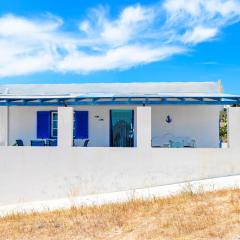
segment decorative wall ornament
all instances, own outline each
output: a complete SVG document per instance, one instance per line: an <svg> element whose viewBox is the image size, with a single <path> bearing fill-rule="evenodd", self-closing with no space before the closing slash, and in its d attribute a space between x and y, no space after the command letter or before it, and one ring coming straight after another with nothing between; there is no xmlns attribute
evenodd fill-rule
<svg viewBox="0 0 240 240"><path fill-rule="evenodd" d="M165 122L166 120L166 123L170 124L172 121L172 119L169 115L167 116Z"/></svg>
<svg viewBox="0 0 240 240"><path fill-rule="evenodd" d="M104 118L100 117L99 115L95 115L94 118L96 118L96 120L100 121L104 121Z"/></svg>

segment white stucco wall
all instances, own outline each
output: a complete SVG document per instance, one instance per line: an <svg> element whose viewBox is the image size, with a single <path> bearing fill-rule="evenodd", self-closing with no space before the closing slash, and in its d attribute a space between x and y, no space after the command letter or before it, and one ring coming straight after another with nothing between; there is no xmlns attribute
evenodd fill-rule
<svg viewBox="0 0 240 240"><path fill-rule="evenodd" d="M151 111L151 107L138 107L137 110L137 124L135 130L136 128L137 136L137 147L140 148L146 149L151 148L151 124L148 123L151 123L152 114Z"/></svg>
<svg viewBox="0 0 240 240"><path fill-rule="evenodd" d="M110 110L117 109L123 109L134 110L134 126L136 126L136 107L134 106L80 106L74 107L75 110L85 110L89 112L89 146L92 147L108 147L110 142ZM134 144L136 147L136 132L134 135ZM94 117L99 115L99 118ZM104 119L101 122L100 119Z"/></svg>
<svg viewBox="0 0 240 240"><path fill-rule="evenodd" d="M5 106L1 106L0 109L0 146L6 146L8 145L9 127L9 108Z"/></svg>
<svg viewBox="0 0 240 240"><path fill-rule="evenodd" d="M169 133L177 137L187 137L195 139L198 147L219 147L219 112L222 107L216 106L152 106L152 138L158 137L160 138L167 133ZM110 130L110 118L109 114L111 109L130 109L134 110L134 118L135 134L134 139L135 147L137 141L136 136L137 128L141 127L136 124L137 115L136 112L136 106L76 106L75 110L89 110L89 140L90 138L89 147L105 147L109 146ZM14 144L16 139L22 139L26 145L30 145L30 140L36 139L36 117L37 111L44 110L57 110L57 107L9 107L9 143L10 145ZM168 114L173 120L171 124L167 124L165 120ZM99 118L95 118L95 116L99 116ZM99 119L103 119L103 121L99 121ZM147 127L145 123L143 127Z"/></svg>
<svg viewBox="0 0 240 240"><path fill-rule="evenodd" d="M152 138L154 139L163 137L168 134L172 135L176 137L187 137L196 140L196 146L200 148L211 147L219 147L219 115L222 108L221 106L208 106L204 105L198 106L194 106L152 106ZM169 115L172 120L171 124L166 122L166 117Z"/></svg>
<svg viewBox="0 0 240 240"><path fill-rule="evenodd" d="M72 147L73 143L73 131L74 115L73 108L71 107L59 107L58 110L58 146L63 147Z"/></svg>
<svg viewBox="0 0 240 240"><path fill-rule="evenodd" d="M98 148L94 147L90 148L58 147L53 148L49 147L0 147L0 190L0 205L23 202L35 201L101 193L164 185L202 179L227 176L240 174L240 166L239 162L240 148L235 146L240 143L240 139L239 128L235 126L240 120L240 108L237 108L229 114L229 127L232 138L228 149L210 148L181 148L177 149L167 148L149 148L145 145L141 145L135 148ZM149 108L139 107L136 110L146 114L150 114ZM145 118L143 114L137 114L142 116L137 124L141 126ZM145 137L142 133L140 141ZM231 120L233 116L235 119Z"/></svg>
<svg viewBox="0 0 240 240"><path fill-rule="evenodd" d="M228 113L228 117L230 120L228 123L228 147L239 149L240 130L240 113L239 108L228 108L227 115Z"/></svg>
<svg viewBox="0 0 240 240"><path fill-rule="evenodd" d="M30 140L36 139L36 131L37 111L42 111L46 110L51 111L56 110L57 112L57 107L9 107L9 145L13 145L17 139L22 139L25 145L30 145ZM104 107L90 106L80 106L74 107L74 110L85 110L89 111L89 140L90 138L89 146L105 147L109 146L110 130L110 109L129 109L134 110L134 125L136 125L136 107L130 106L108 106ZM104 121L98 121L101 117ZM95 118L95 116L99 116L99 118ZM136 138L134 142L136 143Z"/></svg>
<svg viewBox="0 0 240 240"><path fill-rule="evenodd" d="M36 139L37 135L37 129L36 125L37 121L37 111L52 110L57 110L57 107L9 107L9 144L10 146L14 144L17 138L18 139L22 139L25 145L30 145L30 141Z"/></svg>
<svg viewBox="0 0 240 240"><path fill-rule="evenodd" d="M208 178L240 174L240 168L239 159L240 151L229 149L177 149L151 148L142 150L137 148L64 148L58 147L54 148L34 147L0 147L0 205L60 198L109 192L156 186L194 180L198 180Z"/></svg>

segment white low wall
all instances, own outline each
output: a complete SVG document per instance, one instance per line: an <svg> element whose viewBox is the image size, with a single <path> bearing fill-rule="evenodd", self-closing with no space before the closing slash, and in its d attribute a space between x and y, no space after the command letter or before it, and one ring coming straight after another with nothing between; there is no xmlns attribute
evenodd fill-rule
<svg viewBox="0 0 240 240"><path fill-rule="evenodd" d="M152 114L152 139L158 138L159 139L164 138L164 136L169 134L176 137L188 137L196 141L196 147L202 148L219 147L219 123L220 111L222 110L222 106L210 106L206 105L196 106L184 106L186 105L179 106L170 105L166 106L151 106ZM171 124L166 122L166 117L169 115L172 120Z"/></svg>
<svg viewBox="0 0 240 240"><path fill-rule="evenodd" d="M1 147L0 166L0 205L15 203L27 202L92 194L156 186L194 180L198 180L208 178L240 174L240 166L239 162L240 150L236 149L157 149L151 148L143 150L136 148L63 148L59 147L47 148L42 147L38 148L24 147Z"/></svg>
<svg viewBox="0 0 240 240"><path fill-rule="evenodd" d="M240 150L239 146L240 140L239 126L240 122L240 108L229 108L229 148L225 149L209 148L185 148L179 149L165 148L151 148L149 144L151 135L149 126L145 128L140 126L145 126L151 119L151 112L149 107L137 107L138 114L137 123L138 139L139 146L132 148L99 148L95 147L85 148L65 146L51 147L0 147L0 205L14 204L18 203L80 196L141 188L151 187L188 181L198 180L216 177L221 177L240 174L240 166L239 162ZM65 108L66 112L59 115L69 120L65 114L70 116L72 112ZM62 121L59 130L67 133L69 129L63 127L65 121ZM64 134L60 136L68 136Z"/></svg>

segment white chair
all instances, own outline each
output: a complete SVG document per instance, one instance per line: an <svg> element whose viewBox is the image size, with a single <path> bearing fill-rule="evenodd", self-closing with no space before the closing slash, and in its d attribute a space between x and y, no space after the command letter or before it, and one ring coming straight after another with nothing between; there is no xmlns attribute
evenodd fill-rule
<svg viewBox="0 0 240 240"><path fill-rule="evenodd" d="M177 146L186 147L195 148L196 146L196 142L195 140L188 137L176 137L175 139L170 141L170 146L172 147Z"/></svg>
<svg viewBox="0 0 240 240"><path fill-rule="evenodd" d="M173 148L183 148L184 146L184 142L182 141L174 141L170 140L169 143L170 141L170 147Z"/></svg>
<svg viewBox="0 0 240 240"><path fill-rule="evenodd" d="M184 142L184 147L190 147L195 148L196 146L196 141L195 140L188 137L183 137L185 138L182 138Z"/></svg>
<svg viewBox="0 0 240 240"><path fill-rule="evenodd" d="M167 133L167 134L162 135L164 136L157 136L153 137L151 141L152 145L152 147L165 147L169 146L169 141L174 139L174 136L172 134Z"/></svg>

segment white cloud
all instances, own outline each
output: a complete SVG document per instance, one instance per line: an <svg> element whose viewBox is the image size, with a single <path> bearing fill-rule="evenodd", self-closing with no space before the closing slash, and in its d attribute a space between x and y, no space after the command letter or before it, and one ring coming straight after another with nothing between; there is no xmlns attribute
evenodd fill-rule
<svg viewBox="0 0 240 240"><path fill-rule="evenodd" d="M178 39L177 38L185 44L196 44L214 38L220 31L223 27L240 21L240 0L178 0L166 0L163 5L167 15L167 19L166 24L169 28L173 28L174 36L174 40Z"/></svg>
<svg viewBox="0 0 240 240"><path fill-rule="evenodd" d="M154 13L153 8L148 8L138 5L132 6L126 8L122 11L117 19L110 20L107 16L106 9L101 8L92 10L89 19L83 21L79 24L79 28L85 33L88 39L95 39L98 43L114 46L114 47L125 44L134 39L141 31L145 31L154 21Z"/></svg>
<svg viewBox="0 0 240 240"><path fill-rule="evenodd" d="M130 45L112 49L101 55L89 55L81 53L76 52L68 56L61 62L59 66L60 70L65 71L76 71L82 73L86 73L92 71L106 70L117 69L123 69L131 67L137 65L157 61L164 59L174 54L183 53L184 49L176 47L163 47L155 48L144 46L139 46Z"/></svg>
<svg viewBox="0 0 240 240"><path fill-rule="evenodd" d="M217 35L218 29L216 28L208 28L201 26L197 26L192 30L188 31L183 35L182 40L184 43L188 44L197 44L197 43L205 41L212 38Z"/></svg>
<svg viewBox="0 0 240 240"><path fill-rule="evenodd" d="M163 6L168 13L173 16L176 16L180 14L187 14L192 16L197 17L204 15L207 15L204 17L209 17L210 14L212 18L215 16L215 18L218 14L222 17L233 17L233 15L238 15L239 17L240 6L240 2L237 0L183 0L166 0L163 5Z"/></svg>
<svg viewBox="0 0 240 240"><path fill-rule="evenodd" d="M78 31L72 32L68 32L61 29L65 22L60 18L49 14L42 19L40 18L33 19L11 15L0 16L0 77L29 74L46 71L86 73L97 71L119 69L124 69L156 61L160 61L177 54L183 54L195 45L215 38L223 27L240 21L240 0L165 0L164 2L149 6L135 5L127 7L121 11L117 17L113 18L109 17L108 11L103 7L92 9L82 21L78 23Z"/></svg>

